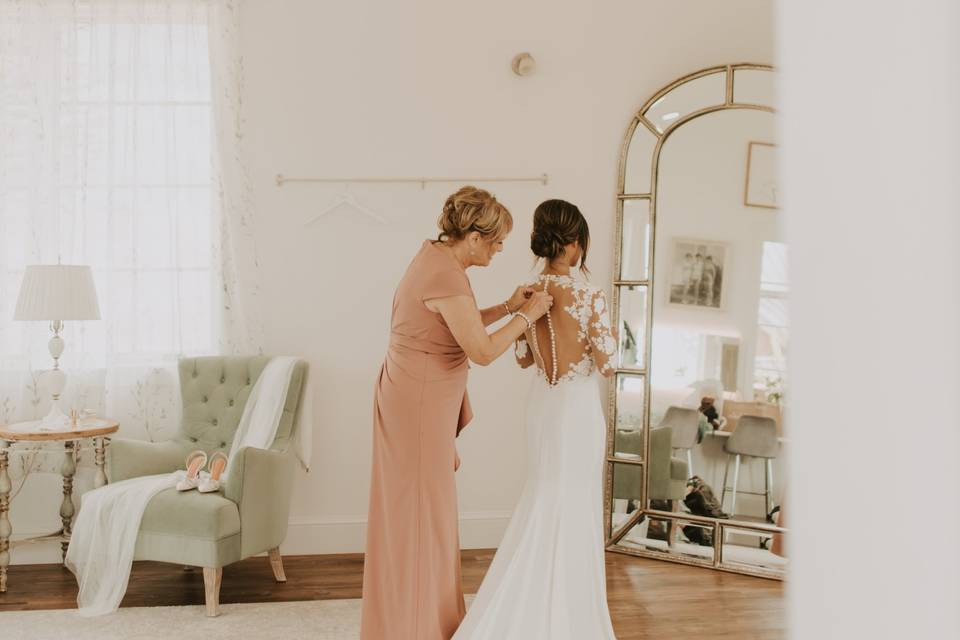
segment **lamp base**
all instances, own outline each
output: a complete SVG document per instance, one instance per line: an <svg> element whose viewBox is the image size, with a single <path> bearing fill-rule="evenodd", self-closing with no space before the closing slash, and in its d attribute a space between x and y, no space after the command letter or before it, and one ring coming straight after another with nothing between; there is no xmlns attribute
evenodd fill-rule
<svg viewBox="0 0 960 640"><path fill-rule="evenodd" d="M53 401L51 408L47 415L40 420L40 430L61 430L66 427L70 426L71 422L70 417L61 410L57 401Z"/></svg>
<svg viewBox="0 0 960 640"><path fill-rule="evenodd" d="M40 430L61 430L70 425L70 418L59 408L59 402L66 386L67 376L59 367L59 359L63 352L65 344L60 335L62 328L62 321L54 321L51 327L54 333L48 344L49 351L53 359L54 368L44 373L44 379L50 393L52 401L50 411L41 421Z"/></svg>

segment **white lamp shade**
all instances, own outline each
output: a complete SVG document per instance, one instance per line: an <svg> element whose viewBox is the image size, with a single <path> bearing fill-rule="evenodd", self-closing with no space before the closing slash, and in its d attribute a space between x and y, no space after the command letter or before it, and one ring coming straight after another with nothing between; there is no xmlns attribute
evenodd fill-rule
<svg viewBox="0 0 960 640"><path fill-rule="evenodd" d="M77 320L100 320L100 313L96 291L90 266L66 265L34 265L26 268L18 298L13 320L34 321Z"/></svg>

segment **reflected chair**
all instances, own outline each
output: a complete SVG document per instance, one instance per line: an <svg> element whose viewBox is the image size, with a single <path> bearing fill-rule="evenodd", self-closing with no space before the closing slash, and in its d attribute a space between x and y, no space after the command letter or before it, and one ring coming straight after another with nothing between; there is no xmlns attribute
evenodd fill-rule
<svg viewBox="0 0 960 640"><path fill-rule="evenodd" d="M674 511L679 501L686 496L686 481L689 476L687 463L684 459L673 456L673 427L665 426L650 430L650 447L647 497L649 501L667 501L669 505L668 511ZM676 520L670 520L667 536L667 545L672 545L676 535Z"/></svg>
<svg viewBox="0 0 960 640"><path fill-rule="evenodd" d="M291 446L295 428L311 428L294 424L307 367L303 361L294 367L277 435L270 449L242 448L230 462L223 490L214 493L180 492L173 488L158 493L147 505L139 528L134 560L150 560L203 568L207 616L218 616L222 567L266 551L277 583L286 581L279 549L286 536L296 459ZM251 389L269 360L267 356L183 358L178 364L183 410L182 424L174 438L161 442L116 439L109 445L108 469L111 483L144 475L167 473L183 468L186 455L193 450L228 453Z"/></svg>
<svg viewBox="0 0 960 640"><path fill-rule="evenodd" d="M628 500L627 513L631 512L634 507L638 505L641 498L642 476L643 466L627 464L618 464L614 466L613 491L613 499ZM642 436L640 430L628 430L616 429L615 434L615 451L619 454L626 454L638 460L642 459Z"/></svg>
<svg viewBox="0 0 960 640"><path fill-rule="evenodd" d="M650 452L647 496L649 500L682 500L686 492L686 481L688 477L688 466L685 460L673 456L673 429L669 427L659 427L650 431Z"/></svg>
<svg viewBox="0 0 960 640"><path fill-rule="evenodd" d="M695 409L684 408L670 405L657 428L672 428L671 447L674 451L685 451L687 462L687 477L694 475L692 460L692 449L697 443L697 437L699 425L699 412Z"/></svg>
<svg viewBox="0 0 960 640"><path fill-rule="evenodd" d="M771 500L773 485L773 476L772 461L779 455L780 445L778 441L776 421L772 418L749 415L744 415L739 418L738 426L729 437L724 448L728 455L725 467L723 485L721 496L721 505L725 505L725 498L728 487L727 481L731 458L735 459L735 465L732 492L731 515L736 518L736 504L741 461L743 457L764 459L764 493L740 491L752 495L763 495L765 499L764 519L772 507Z"/></svg>

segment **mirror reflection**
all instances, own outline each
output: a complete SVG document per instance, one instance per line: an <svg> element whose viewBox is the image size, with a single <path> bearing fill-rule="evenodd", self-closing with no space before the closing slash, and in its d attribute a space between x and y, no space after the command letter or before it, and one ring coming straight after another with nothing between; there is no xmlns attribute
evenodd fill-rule
<svg viewBox="0 0 960 640"><path fill-rule="evenodd" d="M743 192L749 180L747 159L750 142L773 144L774 118L770 112L730 109L699 118L678 129L663 148L659 173L655 271L660 295L654 299L650 380L651 489L658 483L652 445L658 438L671 443L672 490L649 494L651 508L685 511L698 515L762 522L769 521L782 493L780 466L783 437L782 407L788 333L787 314L787 249L776 209L748 205ZM699 499L700 491L709 491L709 500ZM776 175L772 167L765 167L763 174Z"/></svg>
<svg viewBox="0 0 960 640"><path fill-rule="evenodd" d="M618 374L616 378L616 420L614 442L614 456L629 460L641 460L643 452L642 439L642 430L645 407L644 402L644 380L642 376L629 374ZM639 484L634 490L639 501Z"/></svg>
<svg viewBox="0 0 960 640"><path fill-rule="evenodd" d="M758 69L739 69L734 72L734 100L739 103L766 105L774 105L774 74L766 70Z"/></svg>
<svg viewBox="0 0 960 640"><path fill-rule="evenodd" d="M684 116L707 107L723 104L725 99L726 91L726 72L720 71L691 80L677 87L653 103L644 114L647 119L658 131L663 132Z"/></svg>
<svg viewBox="0 0 960 640"><path fill-rule="evenodd" d="M624 193L631 194L645 194L650 192L651 184L651 173L653 153L657 143L657 136L641 123L637 122L631 137L623 168L624 174Z"/></svg>
<svg viewBox="0 0 960 640"><path fill-rule="evenodd" d="M648 199L627 199L622 202L621 256L621 264L620 279L624 281L641 281L648 279L648 259L651 239L650 216L650 204Z"/></svg>
<svg viewBox="0 0 960 640"><path fill-rule="evenodd" d="M741 568L748 570L759 570L786 571L787 561L784 540L785 535L778 533L773 534L734 527L723 527L722 535L724 539L722 547L721 565L725 567Z"/></svg>
<svg viewBox="0 0 960 640"><path fill-rule="evenodd" d="M712 567L714 559L714 549L712 541L714 530L713 526L687 520L678 514L677 518L669 519L646 515L623 536L619 543L624 547L683 558L685 562L701 563ZM699 543L692 541L704 541Z"/></svg>
<svg viewBox="0 0 960 640"><path fill-rule="evenodd" d="M620 325L619 329L620 367L624 369L644 369L646 359L646 337L648 288L640 285L626 285L618 287Z"/></svg>
<svg viewBox="0 0 960 640"><path fill-rule="evenodd" d="M615 387L614 455L624 460L646 456L643 467L613 463L612 526L623 525L637 509L642 487L631 483L644 479L642 509L655 512L638 519L617 544L714 566L734 567L748 573L777 574L785 565L781 536L764 527L782 524L783 462L788 440L784 425L786 358L789 340L789 287L788 254L779 214L774 113L766 110L724 107L698 116L671 130L657 160L655 200L623 197L617 294L621 369ZM659 132L686 115L724 103L727 73L714 73L683 83L652 104L644 115ZM734 69L733 99L737 103L772 105L773 72L763 69ZM641 166L648 160L630 157L640 145L630 144L624 166ZM644 397L644 373L649 376L648 397Z"/></svg>
<svg viewBox="0 0 960 640"><path fill-rule="evenodd" d="M642 482L643 466L621 463L613 463L611 526L611 532L616 533L641 506L641 497L640 489Z"/></svg>

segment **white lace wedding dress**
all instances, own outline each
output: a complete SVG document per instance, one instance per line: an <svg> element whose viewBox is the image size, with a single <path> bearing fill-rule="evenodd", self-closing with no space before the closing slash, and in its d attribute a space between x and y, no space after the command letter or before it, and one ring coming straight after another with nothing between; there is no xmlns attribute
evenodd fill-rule
<svg viewBox="0 0 960 640"><path fill-rule="evenodd" d="M597 374L611 375L615 368L616 338L611 328L604 292L569 276L541 275L533 286L546 289L555 298L549 319L545 316L517 344L517 361L522 367L537 366L526 410L528 473L523 491L493 563L453 640L602 640L614 638L606 597L603 526L602 486L606 431Z"/></svg>

